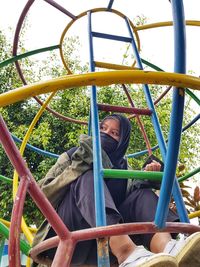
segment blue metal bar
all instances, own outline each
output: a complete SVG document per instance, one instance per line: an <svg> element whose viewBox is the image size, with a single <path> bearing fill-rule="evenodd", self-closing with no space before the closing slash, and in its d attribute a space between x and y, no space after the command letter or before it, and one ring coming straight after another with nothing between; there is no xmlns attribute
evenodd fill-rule
<svg viewBox="0 0 200 267"><path fill-rule="evenodd" d="M185 93L183 89L179 88L173 88L173 96L172 109L170 123L169 139L168 144L168 152L167 150L163 179L161 186L160 196L157 209L155 218L155 222L160 228L164 227L168 212L168 208L170 200L170 196L169 193L173 185L175 176L177 163L178 159L181 136L184 106L184 97ZM186 73L186 51L185 28L184 9L182 0L171 1L172 6L172 10L174 25L175 52L175 62L174 71L178 73ZM187 212L182 206L181 201L177 201L180 197L180 187L173 187L173 195L176 203L177 209L179 212L180 220L185 222L189 222Z"/></svg>
<svg viewBox="0 0 200 267"><path fill-rule="evenodd" d="M165 158L166 150L166 146L162 133L160 126L160 125L156 112L153 101L152 100L148 85L147 84L143 84L143 88L145 95L148 107L152 112L151 118L154 126L155 131L158 141L159 146L161 151L162 157ZM132 40L131 44L132 44L133 49L135 57L137 63L137 67L143 70L143 68L140 56L139 55L137 47L131 29L129 22L127 18L125 18L128 30Z"/></svg>
<svg viewBox="0 0 200 267"><path fill-rule="evenodd" d="M26 144L26 148L30 148L28 149L32 150L37 153L42 155L54 158L58 158L59 156L60 155L49 152L45 150L42 150L29 144ZM22 143L22 140L17 137L13 135L12 136L12 137L15 142Z"/></svg>
<svg viewBox="0 0 200 267"><path fill-rule="evenodd" d="M124 42L128 42L131 43L132 39L128 37L121 36L108 34L96 32L92 32L93 37L108 39L118 41Z"/></svg>
<svg viewBox="0 0 200 267"><path fill-rule="evenodd" d="M96 86L93 85L91 88L91 122L93 142L93 161L94 183L95 209L96 221L96 226L105 226L106 224L105 202L104 187L102 161L101 154L102 156L101 150L99 122L98 110L97 105L97 93ZM105 266L110 267L109 259L109 255L108 244L102 239L97 240L98 252L98 266ZM92 30L91 19L91 12L88 12L88 29L89 33L90 63L90 71L93 72L95 71L94 57L93 46L92 33L91 35Z"/></svg>
<svg viewBox="0 0 200 267"><path fill-rule="evenodd" d="M143 88L146 98L147 104L150 110L152 110L152 115L151 117L158 143L164 163L165 161L167 151L165 141L163 136L158 118L156 112L152 98L147 84L143 84ZM178 212L181 220L186 221L186 217L181 215L184 214L182 213L187 214L187 213L183 200L179 185L177 179L175 179L174 186L174 190L173 194L177 207ZM142 62L140 57L138 51L131 28L129 22L127 18L125 18L127 26L130 36L132 39L132 45L138 67L143 70ZM166 179L162 181L161 186L163 189L165 186L165 193L168 195L168 199L170 199L173 183L171 185L170 182ZM165 212L164 214L161 214L159 210L159 217L163 216L163 218L160 221L156 220L156 224L159 228L163 227L166 220L166 218L164 218L165 213L168 213L169 205L168 205ZM165 164L165 168L170 168L170 165ZM173 176L172 181L174 181L174 177ZM162 226L161 223L159 223L162 222Z"/></svg>
<svg viewBox="0 0 200 267"><path fill-rule="evenodd" d="M110 1L107 8L108 10L111 9L113 4L114 0L110 0Z"/></svg>
<svg viewBox="0 0 200 267"><path fill-rule="evenodd" d="M96 221L96 225L98 226L102 226L106 225L105 208L104 196L103 181L102 177L103 178L101 170L102 170L101 150L100 139L100 134L98 113L97 104L97 99L96 86L92 86L91 93L91 117L93 144L93 155L94 173L95 189ZM93 44L92 40L91 29L91 12L88 12L89 30L89 36L90 58L90 71L93 72L95 71L94 64Z"/></svg>

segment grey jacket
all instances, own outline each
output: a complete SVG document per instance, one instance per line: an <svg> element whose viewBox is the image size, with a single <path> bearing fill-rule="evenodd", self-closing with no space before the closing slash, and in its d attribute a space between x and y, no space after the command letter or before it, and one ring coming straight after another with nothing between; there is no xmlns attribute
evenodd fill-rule
<svg viewBox="0 0 200 267"><path fill-rule="evenodd" d="M50 169L45 177L39 181L39 185L41 189L54 207L55 209L59 204L61 200L62 200L67 189L68 185L80 176L85 172L93 168L92 163L93 165L92 137L85 135L81 135L79 143L81 143L77 149L72 155L71 160L66 152L60 155L55 165ZM39 228L33 241L33 247L44 240L47 236L51 226L45 219ZM109 169L112 168L112 164L110 160L105 151L102 150L102 160L103 168ZM39 256L38 259L43 263L42 257ZM39 264L38 267L41 267L45 265Z"/></svg>

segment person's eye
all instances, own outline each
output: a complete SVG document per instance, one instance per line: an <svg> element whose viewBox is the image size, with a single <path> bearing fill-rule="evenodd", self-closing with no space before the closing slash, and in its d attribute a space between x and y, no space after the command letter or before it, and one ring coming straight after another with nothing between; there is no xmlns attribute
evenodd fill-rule
<svg viewBox="0 0 200 267"><path fill-rule="evenodd" d="M106 130L106 127L103 125L101 125L100 128L100 130L104 130L102 131Z"/></svg>
<svg viewBox="0 0 200 267"><path fill-rule="evenodd" d="M119 133L115 131L113 131L112 134L117 137L119 137Z"/></svg>

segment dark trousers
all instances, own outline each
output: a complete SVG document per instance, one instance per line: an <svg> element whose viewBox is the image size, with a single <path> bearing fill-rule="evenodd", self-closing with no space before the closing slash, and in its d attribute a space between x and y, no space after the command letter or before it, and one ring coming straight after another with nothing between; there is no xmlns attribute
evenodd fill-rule
<svg viewBox="0 0 200 267"><path fill-rule="evenodd" d="M65 196L58 209L58 213L70 231L72 231L94 227L95 227L95 217L94 196L93 171L88 171L72 183L66 192ZM133 222L150 222L154 221L155 214L158 198L156 194L150 189L134 189L117 209L108 189L105 182L104 185L106 213L107 225L116 224L122 222L126 223ZM96 244L96 240L91 240L87 241L82 241L77 244L73 255L72 262L74 264L96 264L97 260ZM138 245L143 245L148 248L149 248L153 234L144 234L140 235L133 235L129 237ZM167 221L178 221L178 216L170 210ZM44 254L52 258L53 258L56 250L50 250ZM112 253L110 256L111 262L115 262L116 260ZM55 235L53 229L48 237Z"/></svg>

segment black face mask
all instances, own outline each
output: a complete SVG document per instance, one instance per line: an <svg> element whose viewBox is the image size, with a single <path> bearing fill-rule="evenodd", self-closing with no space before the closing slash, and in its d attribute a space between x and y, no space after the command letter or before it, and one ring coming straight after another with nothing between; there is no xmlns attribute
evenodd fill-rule
<svg viewBox="0 0 200 267"><path fill-rule="evenodd" d="M118 141L114 139L114 138L107 134L103 132L100 132L101 144L101 146L108 155L116 150L116 149L118 145Z"/></svg>

